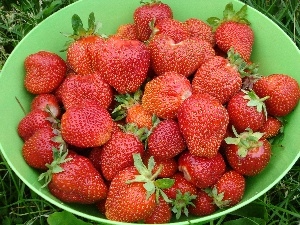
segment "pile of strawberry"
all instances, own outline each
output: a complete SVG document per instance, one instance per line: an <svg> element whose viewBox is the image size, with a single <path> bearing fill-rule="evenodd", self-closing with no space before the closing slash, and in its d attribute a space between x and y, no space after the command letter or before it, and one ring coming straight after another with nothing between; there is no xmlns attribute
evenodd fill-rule
<svg viewBox="0 0 300 225"><path fill-rule="evenodd" d="M272 152L269 139L275 137L282 129L283 124L281 118L290 113L297 105L300 97L300 88L296 80L285 74L260 75L257 64L251 62L251 54L254 37L250 24L246 19L246 4L236 13L231 3L226 6L223 19L209 18L207 23L193 17L183 22L174 19L172 9L164 3L153 1L137 7L133 14L134 23L121 25L115 34L105 38L96 33L97 27L93 12L89 18L89 28L85 30L79 17L75 14L72 19L74 32L70 37L74 39L67 48L66 61L53 52L42 51L29 55L25 60L25 88L35 96L31 104L31 110L19 123L18 132L24 143L22 154L28 165L42 172L39 178L54 196L64 202L96 205L109 220L132 222L142 221L146 223L168 223L174 213L178 219L182 214L201 216L210 215L218 209L232 206L241 201L245 190L247 176L254 176L262 171L269 163Z"/></svg>

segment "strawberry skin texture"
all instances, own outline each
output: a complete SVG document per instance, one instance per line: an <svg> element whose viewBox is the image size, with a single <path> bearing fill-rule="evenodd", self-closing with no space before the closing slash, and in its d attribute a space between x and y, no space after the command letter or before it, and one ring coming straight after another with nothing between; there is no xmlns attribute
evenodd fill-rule
<svg viewBox="0 0 300 225"><path fill-rule="evenodd" d="M76 40L68 47L67 52L67 60L66 60L71 69L76 73L82 75L90 74L94 72L93 63L92 65L93 56L94 58L92 49L94 48L94 45L102 44L105 41L99 36L95 35L91 35L89 36L83 37L77 40Z"/></svg>
<svg viewBox="0 0 300 225"><path fill-rule="evenodd" d="M144 107L140 104L135 104L127 110L127 115L125 119L125 122L128 123L134 123L140 128L145 127L149 130L151 129L152 125L152 118L153 114L144 109Z"/></svg>
<svg viewBox="0 0 300 225"><path fill-rule="evenodd" d="M169 178L176 180L175 181L172 187L168 188L163 190L170 200L171 199L176 199L176 195L178 192L179 191L183 194L187 192L188 192L192 195L196 195L197 193L197 187L193 184L185 179L185 178L183 174L184 173L178 172Z"/></svg>
<svg viewBox="0 0 300 225"><path fill-rule="evenodd" d="M271 156L271 146L269 142L265 139L262 139L258 142L260 142L261 146L248 149L247 154L245 157L239 156L238 151L238 146L233 144L231 144L227 146L225 151L227 160L232 168L241 174L247 176L254 176L260 173L268 164L270 160Z"/></svg>
<svg viewBox="0 0 300 225"><path fill-rule="evenodd" d="M179 125L176 121L171 119L167 119L160 122L153 130L148 138L148 152L156 158L160 159L169 159L174 157L183 151L186 147L186 145L183 137L180 131Z"/></svg>
<svg viewBox="0 0 300 225"><path fill-rule="evenodd" d="M162 224L170 222L172 215L171 207L164 199L160 198L158 203L157 203L153 213L148 217L144 219L144 223L147 224Z"/></svg>
<svg viewBox="0 0 300 225"><path fill-rule="evenodd" d="M215 32L215 35L216 43L221 50L225 52L227 52L232 46L236 52L238 52L245 61L250 61L251 51L252 53L252 47L254 40L254 34L252 29L249 25L237 22L231 21L225 21L219 25Z"/></svg>
<svg viewBox="0 0 300 225"><path fill-rule="evenodd" d="M135 24L130 24L130 23L128 24L123 24L119 26L116 32L117 33L112 36L115 37L116 37L124 39L133 40L138 40L138 38L137 29Z"/></svg>
<svg viewBox="0 0 300 225"><path fill-rule="evenodd" d="M247 104L249 100L243 98L244 94L244 93L240 91L240 92L236 93L229 101L227 105L227 109L229 116L231 126L232 124L238 132L239 133L243 132L246 128L250 128L254 131L258 131L262 126L265 123L266 119L265 115L263 111L259 112L257 111L256 107L248 106L247 105Z"/></svg>
<svg viewBox="0 0 300 225"><path fill-rule="evenodd" d="M45 111L38 109L36 109L31 111L23 117L20 121L18 125L17 131L20 137L24 140L26 140L34 134L38 129L50 127L52 126L51 122L48 120L46 119L49 117L49 113L48 113Z"/></svg>
<svg viewBox="0 0 300 225"><path fill-rule="evenodd" d="M146 79L148 70L150 66L150 53L148 49L142 42L134 40L129 40L114 38L110 38L105 42L101 45L98 46L97 53L95 56L95 65L94 65L96 72L100 74L98 75L102 78L109 84L116 89L119 93L123 94L128 93L134 93L141 85Z"/></svg>
<svg viewBox="0 0 300 225"><path fill-rule="evenodd" d="M152 66L156 74L159 75L164 74L162 73L173 71L188 77L198 69L204 61L215 54L213 49L208 42L189 38L177 43L170 37L164 34L158 34L153 37L150 42L149 46L151 54L151 58Z"/></svg>
<svg viewBox="0 0 300 225"><path fill-rule="evenodd" d="M179 171L183 172L185 178L199 188L207 188L215 184L220 177L225 173L226 165L224 160L221 154L219 152L216 156L208 158L206 157L200 157L192 154L188 152L186 152L180 156L178 160L178 165Z"/></svg>
<svg viewBox="0 0 300 225"><path fill-rule="evenodd" d="M282 126L282 122L276 118L271 116L268 116L267 119L263 125L258 131L265 134L261 137L266 139L269 138L274 137L279 133Z"/></svg>
<svg viewBox="0 0 300 225"><path fill-rule="evenodd" d="M55 95L51 94L40 94L36 96L35 96L31 103L31 111L38 109L48 112L49 112L50 109L51 114L55 117L59 117L61 114L61 108L59 104L59 101Z"/></svg>
<svg viewBox="0 0 300 225"><path fill-rule="evenodd" d="M67 158L71 158L71 160L60 165L64 171L52 174L52 179L48 186L50 192L56 197L64 202L76 203L85 204L90 204L95 203L101 200L106 198L108 189L102 177L99 172L95 169L93 165L89 159L83 156L77 154L73 152L69 151Z"/></svg>
<svg viewBox="0 0 300 225"><path fill-rule="evenodd" d="M48 169L48 168L44 165L49 164L53 161L53 153L52 148L55 147L57 148L60 145L57 143L52 141L52 138L55 136L51 127L45 127L47 128L42 128L38 130L28 139L25 142L22 149L22 154L27 164L34 168L44 171Z"/></svg>
<svg viewBox="0 0 300 225"><path fill-rule="evenodd" d="M139 182L127 184L126 181L134 179L135 175L139 174L135 167L127 167L116 175L112 181L110 185L105 206L105 214L108 219L111 220L123 222L134 222L145 219L151 215L156 207L155 194L152 194L147 200L147 192L143 185L144 183Z"/></svg>
<svg viewBox="0 0 300 225"><path fill-rule="evenodd" d="M212 30L212 27L208 25L208 24L201 20L196 18L190 18L184 22L186 25L189 31L191 39L192 38L198 38L202 40L206 41L212 45L210 46L214 46L215 45L215 41L214 34Z"/></svg>
<svg viewBox="0 0 300 225"><path fill-rule="evenodd" d="M62 115L61 122L61 133L64 140L68 143L77 147L85 148L101 146L105 143L110 139L112 130L113 122L111 117L107 110L103 107L96 103L86 102L81 105L75 105L71 107Z"/></svg>
<svg viewBox="0 0 300 225"><path fill-rule="evenodd" d="M240 202L244 194L245 188L245 184L246 184L244 176L233 170L230 170L223 174L222 176L217 182L214 186L214 187L217 192L217 194L219 194L223 195L222 202L219 204L217 204L220 208L233 206ZM219 201L214 199L215 203Z"/></svg>
<svg viewBox="0 0 300 225"><path fill-rule="evenodd" d="M133 159L132 155L135 153L140 153L141 155L144 151L144 147L143 145L134 134L122 132L114 132L111 137L110 140L103 145L100 154L99 163L101 167L101 171L103 175L106 180L111 181L118 172L125 168L129 166L133 166Z"/></svg>
<svg viewBox="0 0 300 225"><path fill-rule="evenodd" d="M150 29L149 23L154 20L158 20L164 18L173 18L173 13L171 9L167 4L161 3L155 3L151 4L152 3L148 4L142 5L135 9L133 16L134 20L134 24L135 24L137 29L138 39L141 41L147 41L149 38L152 32L151 27Z"/></svg>
<svg viewBox="0 0 300 225"><path fill-rule="evenodd" d="M226 133L227 126L229 122L229 117L227 111L223 105L216 99L210 95L205 93L206 94L193 94L183 102L178 111L178 121L180 128L187 145L189 152L198 156L209 157L213 157L217 154L223 138Z"/></svg>
<svg viewBox="0 0 300 225"><path fill-rule="evenodd" d="M227 102L235 93L239 91L242 85L242 81L241 77L239 73L236 69L231 66L228 60L224 58L219 56L215 56L210 59L206 62L198 69L192 81L193 93L207 93L215 97L223 104Z"/></svg>
<svg viewBox="0 0 300 225"><path fill-rule="evenodd" d="M33 94L37 94L50 93L53 91L61 84L65 77L67 69L67 66L65 62L61 57L54 53L45 51L40 51L26 57L24 64L26 73L24 80L24 85L27 91Z"/></svg>
<svg viewBox="0 0 300 225"><path fill-rule="evenodd" d="M165 119L169 119L176 118L178 109L184 100L190 96L192 92L192 88L190 83L188 79L180 74L173 72L167 72L157 77L146 83L145 89L142 98L142 106L149 112L156 115L158 117Z"/></svg>
<svg viewBox="0 0 300 225"><path fill-rule="evenodd" d="M73 105L80 105L82 101L87 100L93 100L98 102L103 108L108 108L112 102L113 98L113 91L110 85L100 78L97 74L93 73L94 74L87 74L84 76L80 76L75 74L71 74L67 76L63 83L59 86L60 97L64 106L66 110Z"/></svg>
<svg viewBox="0 0 300 225"><path fill-rule="evenodd" d="M190 206L189 205L188 210L191 215L201 216L204 216L209 215L213 213L217 210L217 206L215 205L212 197L202 189L198 189L197 196L195 200L193 200L193 202L194 206Z"/></svg>
<svg viewBox="0 0 300 225"><path fill-rule="evenodd" d="M265 102L267 110L269 115L281 117L286 115L290 113L297 105L299 101L300 97L300 88L298 82L293 78L285 74L272 74L262 78L253 84L253 89L259 97L264 96L270 96Z"/></svg>

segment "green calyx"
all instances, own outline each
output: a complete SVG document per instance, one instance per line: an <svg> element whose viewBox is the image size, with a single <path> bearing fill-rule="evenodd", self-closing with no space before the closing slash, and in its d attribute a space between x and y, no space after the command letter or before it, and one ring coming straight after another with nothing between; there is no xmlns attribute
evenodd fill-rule
<svg viewBox="0 0 300 225"><path fill-rule="evenodd" d="M129 184L137 182L142 182L144 187L147 192L146 199L147 199L154 194L155 194L157 203L159 201L159 197L162 196L163 199L167 202L171 202L171 201L163 191L163 189L170 188L174 183L174 179L167 178L157 179L157 178L160 173L162 169L161 165L158 170L153 173L155 162L153 156L151 156L148 162L148 163L147 167L143 162L141 156L139 153L135 153L137 154L133 154L134 164L135 168L138 170L139 174L140 175L136 175L134 179L130 180L129 180L125 183Z"/></svg>
<svg viewBox="0 0 300 225"><path fill-rule="evenodd" d="M159 0L140 0L140 4L145 5L158 4L162 2Z"/></svg>
<svg viewBox="0 0 300 225"><path fill-rule="evenodd" d="M263 135L263 133L258 132L254 132L249 128L246 129L246 131L239 134L237 132L235 128L233 126L232 128L233 132L235 136L236 137L229 137L225 138L225 142L228 144L237 145L238 147L238 155L243 158L247 156L248 150L252 148L259 147L263 144L259 141Z"/></svg>
<svg viewBox="0 0 300 225"><path fill-rule="evenodd" d="M215 187L210 190L209 189L209 194L213 199L214 203L220 208L224 208L230 206L230 200L223 200L224 198L224 192L220 193L219 194L216 187Z"/></svg>
<svg viewBox="0 0 300 225"><path fill-rule="evenodd" d="M257 112L259 112L259 113L263 111L264 114L267 119L267 111L266 106L264 102L266 100L270 97L268 96L266 96L262 98L259 98L253 90L248 91L244 90L241 91L245 93L246 94L242 97L247 100L248 100L247 106L252 107L256 107Z"/></svg>
<svg viewBox="0 0 300 225"><path fill-rule="evenodd" d="M250 22L246 19L247 13L247 5L244 5L240 10L236 12L233 8L233 4L232 3L228 3L225 7L224 11L223 12L223 17L222 19L215 17L211 17L207 19L207 22L212 26L214 31L215 31L220 24L227 21L231 21L241 23L250 25Z"/></svg>
<svg viewBox="0 0 300 225"><path fill-rule="evenodd" d="M115 95L115 101L118 103L116 108L112 111L112 116L115 121L118 121L124 119L127 115L127 110L131 107L136 104L140 104L141 102L142 91L139 88L135 93L131 94L128 93L124 94Z"/></svg>
<svg viewBox="0 0 300 225"><path fill-rule="evenodd" d="M183 193L179 190L177 190L176 199L172 200L172 212L175 213L176 217L176 219L179 219L181 216L183 212L184 214L184 215L188 217L189 212L188 211L188 205L195 206L192 201L198 196L194 195L193 195L188 192Z"/></svg>
<svg viewBox="0 0 300 225"><path fill-rule="evenodd" d="M132 134L136 136L141 142L145 142L147 139L149 135L149 131L146 127L142 127L140 128L134 123L127 123L124 125L119 125L119 126L123 132Z"/></svg>

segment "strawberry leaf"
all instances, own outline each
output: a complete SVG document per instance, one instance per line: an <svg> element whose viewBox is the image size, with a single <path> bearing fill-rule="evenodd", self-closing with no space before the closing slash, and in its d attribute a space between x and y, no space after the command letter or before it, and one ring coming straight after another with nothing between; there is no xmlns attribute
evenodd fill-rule
<svg viewBox="0 0 300 225"><path fill-rule="evenodd" d="M172 187L175 181L174 179L168 178L164 178L160 179L157 179L155 182L155 186L161 189L164 189Z"/></svg>

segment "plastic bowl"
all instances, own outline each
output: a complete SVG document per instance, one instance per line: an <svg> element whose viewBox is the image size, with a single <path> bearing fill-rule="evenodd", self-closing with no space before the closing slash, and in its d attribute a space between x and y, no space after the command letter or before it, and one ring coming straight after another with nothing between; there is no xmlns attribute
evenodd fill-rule
<svg viewBox="0 0 300 225"><path fill-rule="evenodd" d="M34 191L51 203L74 214L102 223L117 224L124 224L120 222L109 221L97 211L96 207L83 205L63 203L51 195L46 188L42 189L38 179L38 172L27 165L23 159L21 153L23 142L17 134L17 127L18 123L24 115L16 100L16 96L28 112L31 100L33 96L26 91L23 85L24 70L23 63L26 56L41 50L48 50L58 53L65 59L65 52L60 52L68 39L60 33L72 33L71 18L76 12L82 19L86 28L89 12L94 12L96 19L102 23L101 33L110 34L114 33L119 25L124 23L133 22L133 10L140 5L138 0L127 1L121 0L107 1L81 0L57 12L45 20L31 31L18 45L8 59L1 73L0 82L0 103L1 107L0 130L0 146L2 153L10 166L22 181ZM170 222L178 225L182 224L197 223L214 219L245 206L265 193L284 177L300 156L299 148L300 144L300 131L299 127L300 121L300 106L287 117L288 122L285 128L285 134L280 146L273 146L273 153L270 163L264 171L255 177L247 178L246 191L241 202L233 207L218 211L211 215L203 217L190 217L188 222L184 216L179 220L174 219ZM248 18L255 33L255 40L252 58L254 62L259 63L261 74L268 75L274 73L283 73L288 74L300 82L300 51L288 36L275 24L265 16L248 6ZM204 20L212 16L221 17L225 6L229 0L175 0L163 0L170 5L174 13L174 18L183 21L189 18L194 17ZM235 10L241 9L243 3L232 0Z"/></svg>

